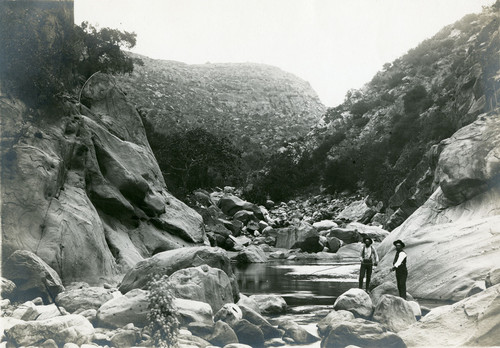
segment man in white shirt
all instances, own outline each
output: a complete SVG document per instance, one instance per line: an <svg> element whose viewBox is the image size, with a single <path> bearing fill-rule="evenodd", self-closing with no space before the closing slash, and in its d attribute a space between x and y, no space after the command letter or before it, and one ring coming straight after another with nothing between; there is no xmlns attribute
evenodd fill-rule
<svg viewBox="0 0 500 348"><path fill-rule="evenodd" d="M396 271L396 276L398 291L400 297L406 300L406 283L408 271L406 266L407 256L403 249L405 245L401 240L397 240L393 242L393 243L396 248L396 252L391 271Z"/></svg>

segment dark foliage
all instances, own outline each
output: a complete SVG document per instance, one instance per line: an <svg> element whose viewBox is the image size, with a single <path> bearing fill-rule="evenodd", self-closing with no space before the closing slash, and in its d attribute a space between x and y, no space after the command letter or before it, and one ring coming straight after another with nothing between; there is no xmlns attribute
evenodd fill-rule
<svg viewBox="0 0 500 348"><path fill-rule="evenodd" d="M150 145L161 169L168 186L176 195L183 197L196 188L209 188L222 185L238 185L241 175L241 152L227 137L217 136L202 128L195 128L185 131L178 132L170 135L165 135L155 132L150 123L143 120Z"/></svg>
<svg viewBox="0 0 500 348"><path fill-rule="evenodd" d="M298 156L292 148L272 155L267 165L268 170L264 173L254 178L248 190L244 194L246 198L258 203L264 203L268 197L276 201L283 201L292 197L305 188L316 183L319 179L319 168L315 166L311 155L307 153L302 154L302 156Z"/></svg>
<svg viewBox="0 0 500 348"><path fill-rule="evenodd" d="M4 91L19 98L32 107L55 104L59 101L62 94L70 92L96 71L109 72L131 72L133 68L133 61L124 54L120 47L132 48L135 44L135 34L106 28L98 30L84 22L80 27L67 24L62 11L53 13L53 18L37 10L15 8L14 10L5 5L2 9L0 28L0 42L2 49L0 56L0 77ZM54 21L62 25L68 25L55 30Z"/></svg>

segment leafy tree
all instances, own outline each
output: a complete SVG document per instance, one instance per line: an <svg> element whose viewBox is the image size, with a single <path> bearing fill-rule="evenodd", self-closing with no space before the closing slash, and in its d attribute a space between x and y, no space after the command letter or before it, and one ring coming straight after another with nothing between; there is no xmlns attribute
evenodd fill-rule
<svg viewBox="0 0 500 348"><path fill-rule="evenodd" d="M241 152L227 137L217 136L202 128L196 128L171 134L167 136L154 131L152 125L145 121L146 130L150 144L160 167L168 184L180 195L184 195L197 188L206 188L226 184L236 184L239 179L241 164Z"/></svg>
<svg viewBox="0 0 500 348"><path fill-rule="evenodd" d="M124 48L130 49L136 45L136 33L124 32L115 29L107 28L98 29L87 22L83 22L80 26L75 26L73 36L73 45L78 55L76 66L77 72L87 78L97 71L108 73L132 73L134 62L142 63L127 56L122 50Z"/></svg>
<svg viewBox="0 0 500 348"><path fill-rule="evenodd" d="M136 42L136 34L105 28L99 30L85 22L80 26L67 25L54 31L54 25L49 18L36 10L13 10L7 6L2 6L0 25L0 43L2 50L0 57L0 77L4 91L21 99L30 106L34 107L56 104L61 95L71 91L95 72L100 71L112 73L119 72L131 72L133 68L133 60L125 55L121 48L132 48ZM64 13L58 13L60 17L58 23L65 24Z"/></svg>

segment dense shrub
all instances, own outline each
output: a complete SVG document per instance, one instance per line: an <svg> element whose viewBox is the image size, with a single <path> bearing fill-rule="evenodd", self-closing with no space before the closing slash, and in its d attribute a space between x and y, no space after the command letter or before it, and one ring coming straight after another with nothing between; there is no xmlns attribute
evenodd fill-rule
<svg viewBox="0 0 500 348"><path fill-rule="evenodd" d="M217 136L202 128L196 128L167 135L155 132L151 124L144 120L146 130L149 142L168 185L173 192L181 197L198 188L209 188L222 185L237 185L241 177L241 152L227 137Z"/></svg>
<svg viewBox="0 0 500 348"><path fill-rule="evenodd" d="M300 156L291 149L285 151L276 153L271 156L266 166L267 170L254 178L245 192L245 198L258 203L263 203L268 197L276 201L283 201L292 197L305 188L316 183L319 179L319 167L316 165L322 166L324 161L314 162L312 158L308 153L304 153Z"/></svg>
<svg viewBox="0 0 500 348"><path fill-rule="evenodd" d="M107 73L131 73L133 70L134 63L142 64L141 60L129 58L121 48L131 49L136 45L136 33L124 32L115 29L107 28L98 29L84 21L80 26L75 26L72 38L72 44L78 55L76 65L77 72L85 78L90 77L94 72L99 71Z"/></svg>
<svg viewBox="0 0 500 348"><path fill-rule="evenodd" d="M156 275L148 284L149 293L148 296L149 303L148 308L149 311L147 317L149 322L147 328L150 332L155 347L176 347L179 324L177 313L173 300L174 298L171 292L167 274L163 276Z"/></svg>
<svg viewBox="0 0 500 348"><path fill-rule="evenodd" d="M370 110L371 110L372 106L370 103L364 100L361 100L361 101L354 103L351 107L350 111L352 115L357 116L361 116L363 115Z"/></svg>
<svg viewBox="0 0 500 348"><path fill-rule="evenodd" d="M403 96L404 107L406 113L419 113L432 105L432 99L429 98L427 91L423 85L417 85L411 89Z"/></svg>
<svg viewBox="0 0 500 348"><path fill-rule="evenodd" d="M355 148L351 148L336 159L327 161L323 176L323 182L330 192L349 190L353 190L357 188L357 184L360 178L362 163L360 153Z"/></svg>

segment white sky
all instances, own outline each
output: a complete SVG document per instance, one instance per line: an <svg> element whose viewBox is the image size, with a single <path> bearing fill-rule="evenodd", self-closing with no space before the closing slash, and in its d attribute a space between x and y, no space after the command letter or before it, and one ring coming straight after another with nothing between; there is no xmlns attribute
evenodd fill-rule
<svg viewBox="0 0 500 348"><path fill-rule="evenodd" d="M346 91L351 88L359 88L371 79L384 63L392 61L423 40L432 36L445 26L454 22L469 13L481 11L483 5L491 5L495 0L75 0L75 22L79 24L85 20L101 27L108 27L137 32L137 44L133 51L154 58L182 61L187 63L252 62L275 65L310 82L326 106L334 106L342 102Z"/></svg>

